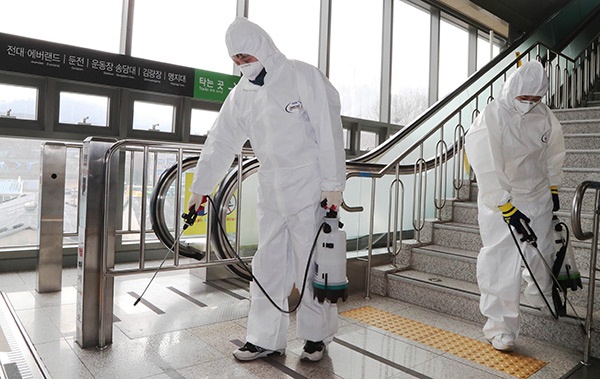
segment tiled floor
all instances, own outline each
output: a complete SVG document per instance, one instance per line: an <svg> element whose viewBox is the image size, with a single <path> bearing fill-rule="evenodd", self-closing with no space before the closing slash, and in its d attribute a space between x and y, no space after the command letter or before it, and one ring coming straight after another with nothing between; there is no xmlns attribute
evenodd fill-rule
<svg viewBox="0 0 600 379"><path fill-rule="evenodd" d="M308 363L298 360L304 342L295 338L295 317L288 333L288 346L285 356L243 363L237 362L230 353L245 340L246 314L249 306L247 284L236 278L207 282L199 271L165 272L159 274L144 297L147 303L133 304L148 282L150 275L139 275L116 278L113 335L113 344L103 351L80 348L75 342L76 270L67 268L63 273L63 288L61 292L39 295L35 290L36 272L0 273L0 291L5 292L51 376L56 379L108 378L113 379L152 378L156 379L205 378L488 378L513 378L513 376L362 323L348 317L340 316L340 328L324 359L317 363ZM340 313L363 306L369 306L483 342L481 326L395 300L375 296L366 300L363 293L355 293L345 302L338 304ZM521 337L516 351L548 363L529 378L535 379L560 378L581 361L581 353L566 350L529 338Z"/></svg>

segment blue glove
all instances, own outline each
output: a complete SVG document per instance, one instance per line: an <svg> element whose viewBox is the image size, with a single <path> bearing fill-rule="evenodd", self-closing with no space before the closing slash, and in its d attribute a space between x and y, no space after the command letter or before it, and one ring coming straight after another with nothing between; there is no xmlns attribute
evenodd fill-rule
<svg viewBox="0 0 600 379"><path fill-rule="evenodd" d="M535 244L537 237L529 225L530 219L525 215L521 212L509 202L499 207L506 223L514 227L518 234L522 235L521 241L532 242Z"/></svg>
<svg viewBox="0 0 600 379"><path fill-rule="evenodd" d="M559 201L558 192L557 186L551 186L550 188L552 197L553 205L553 210L551 211L555 212L559 210L560 209L560 205Z"/></svg>

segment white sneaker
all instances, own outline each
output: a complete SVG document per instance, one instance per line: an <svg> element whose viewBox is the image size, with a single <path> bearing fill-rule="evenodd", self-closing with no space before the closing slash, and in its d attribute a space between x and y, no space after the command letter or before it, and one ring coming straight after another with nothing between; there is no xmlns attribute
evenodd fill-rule
<svg viewBox="0 0 600 379"><path fill-rule="evenodd" d="M511 334L507 334L503 333L495 336L489 340L494 348L499 351L509 352L514 350L515 343L515 339Z"/></svg>
<svg viewBox="0 0 600 379"><path fill-rule="evenodd" d="M281 356L285 354L285 349L275 350L268 350L255 345L247 341L245 345L235 350L233 354L235 358L241 361L248 361L266 357L271 356Z"/></svg>
<svg viewBox="0 0 600 379"><path fill-rule="evenodd" d="M321 341L316 342L310 341L306 341L302 352L300 358L302 360L316 362L321 360L326 349L325 344Z"/></svg>

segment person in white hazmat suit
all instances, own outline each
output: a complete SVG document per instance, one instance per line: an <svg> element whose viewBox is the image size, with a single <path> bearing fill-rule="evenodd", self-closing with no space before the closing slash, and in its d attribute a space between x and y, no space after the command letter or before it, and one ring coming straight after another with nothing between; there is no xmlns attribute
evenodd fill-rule
<svg viewBox="0 0 600 379"><path fill-rule="evenodd" d="M258 248L252 262L253 274L277 305L288 310L288 298L294 286L301 288L311 248L326 211L320 204L325 198L327 208L340 208L345 184L345 154L341 121L339 94L320 70L306 63L288 59L277 49L270 36L259 26L242 17L237 17L226 32L226 43L229 54L240 69L243 75L240 81L227 97L214 124L209 133L194 173L188 209L199 209L206 199L203 195L210 194L229 168L234 158L248 138L259 161L257 213L259 239ZM251 304L248 316L246 344L233 352L237 360L251 360L272 355L283 355L286 347L286 334L289 324L289 315L277 310L253 280L250 285ZM315 361L321 360L327 344L332 340L338 326L337 306L327 301L320 303L314 297L311 283L315 265L311 262L304 295L297 312L297 336L306 341L301 359Z"/></svg>
<svg viewBox="0 0 600 379"><path fill-rule="evenodd" d="M527 238L529 226L537 237L537 247L550 267L554 260L556 247L552 237L551 222L553 211L559 210L558 187L562 179L562 167L565 155L565 150L562 127L550 109L539 100L547 93L548 83L543 66L536 60L524 64L511 75L504 84L497 99L488 104L484 110L475 120L467 134L465 147L468 161L475 173L479 189L478 198L478 221L483 245L477 258L477 279L481 294L479 311L488 318L483 328L484 335L496 350L512 351L520 329L520 315L521 257L507 224L514 229L516 238L527 262L545 297L552 305L551 296L552 284L550 275L540 256L529 242L521 240ZM522 273L527 285L523 293L529 302L538 308L546 306L529 272L526 268Z"/></svg>

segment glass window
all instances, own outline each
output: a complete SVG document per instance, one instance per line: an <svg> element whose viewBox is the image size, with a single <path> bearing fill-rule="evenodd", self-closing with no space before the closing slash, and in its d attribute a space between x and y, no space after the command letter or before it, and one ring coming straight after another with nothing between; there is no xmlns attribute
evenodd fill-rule
<svg viewBox="0 0 600 379"><path fill-rule="evenodd" d="M192 109L191 114L191 126L190 135L207 135L218 115L219 112L200 109Z"/></svg>
<svg viewBox="0 0 600 379"><path fill-rule="evenodd" d="M80 156L81 150L78 148L67 148L66 155L65 180L65 195L64 199L65 203L64 212L64 225L63 229L65 233L78 233L78 220L79 195L80 167ZM64 237L64 243L67 244L77 243L78 239L77 236Z"/></svg>
<svg viewBox="0 0 600 379"><path fill-rule="evenodd" d="M378 135L376 132L368 131L364 131L364 130L360 132L360 150L363 151L368 151L374 148L379 144L379 140Z"/></svg>
<svg viewBox="0 0 600 379"><path fill-rule="evenodd" d="M160 104L140 101L135 101L134 104L133 127L134 130L143 130L173 133L174 131L174 123L175 107L171 105Z"/></svg>
<svg viewBox="0 0 600 379"><path fill-rule="evenodd" d="M430 34L430 13L402 1L396 1L394 5L393 40L392 54L391 113L390 121L394 124L405 125L412 121L428 107L429 58Z"/></svg>
<svg viewBox="0 0 600 379"><path fill-rule="evenodd" d="M41 146L44 141L39 140L15 138L0 138L0 215L0 248L38 245L39 210L38 208L39 198L40 172Z"/></svg>
<svg viewBox="0 0 600 379"><path fill-rule="evenodd" d="M320 0L304 0L300 7L297 0L250 0L248 18L262 27L269 34L280 51L288 58L301 60L318 67L319 20L320 12ZM278 17L273 17L274 13Z"/></svg>
<svg viewBox="0 0 600 379"><path fill-rule="evenodd" d="M123 0L82 1L78 0L22 0L18 1L2 1L2 21L0 25L0 32L12 34L54 42L94 49L119 54Z"/></svg>
<svg viewBox="0 0 600 379"><path fill-rule="evenodd" d="M171 0L167 3L163 0L146 0L135 2L135 6L132 39L132 55L138 57L190 67L225 73L232 73L233 63L228 54L225 43L225 31L234 19L236 14L236 0L205 1L191 0Z"/></svg>
<svg viewBox="0 0 600 379"><path fill-rule="evenodd" d="M351 149L350 143L351 139L351 132L349 129L343 128L343 134L344 148L348 150Z"/></svg>
<svg viewBox="0 0 600 379"><path fill-rule="evenodd" d="M499 52L499 46L493 43L491 55L490 52L490 47L489 38L482 38L480 35L477 40L477 68L478 70L494 58Z"/></svg>
<svg viewBox="0 0 600 379"><path fill-rule="evenodd" d="M439 98L442 98L460 86L468 78L468 34L467 30L442 18L440 25L440 52L439 85Z"/></svg>
<svg viewBox="0 0 600 379"><path fill-rule="evenodd" d="M30 120L37 120L37 109L38 89L34 87L29 87L4 84L0 84L0 118L6 118Z"/></svg>
<svg viewBox="0 0 600 379"><path fill-rule="evenodd" d="M108 127L109 107L110 99L105 96L90 95L78 93L64 92L60 92L59 123L70 124Z"/></svg>
<svg viewBox="0 0 600 379"><path fill-rule="evenodd" d="M379 121L381 65L382 27L382 13L383 5L382 1L346 0L333 0L331 20L330 79L340 94L341 100L341 111L343 115Z"/></svg>

